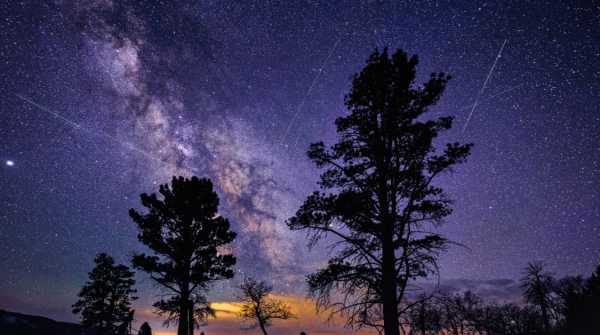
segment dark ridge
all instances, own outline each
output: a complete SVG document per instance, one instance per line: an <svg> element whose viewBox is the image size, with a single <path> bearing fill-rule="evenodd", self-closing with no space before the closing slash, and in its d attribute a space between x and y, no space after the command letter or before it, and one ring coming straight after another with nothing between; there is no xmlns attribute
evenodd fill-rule
<svg viewBox="0 0 600 335"><path fill-rule="evenodd" d="M0 310L0 334L5 335L97 335L97 332L84 328L79 324L63 322L59 322L45 317L29 315Z"/></svg>

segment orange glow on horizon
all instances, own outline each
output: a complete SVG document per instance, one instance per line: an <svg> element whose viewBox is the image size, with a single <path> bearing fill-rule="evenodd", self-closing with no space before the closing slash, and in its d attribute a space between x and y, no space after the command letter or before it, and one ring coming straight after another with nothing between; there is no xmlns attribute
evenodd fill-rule
<svg viewBox="0 0 600 335"><path fill-rule="evenodd" d="M292 312L298 316L298 319L284 320L273 320L273 325L267 329L270 335L284 334L297 335L304 331L308 335L337 335L350 333L342 327L346 321L339 317L334 318L334 324L325 324L328 314L316 315L314 301L310 300L306 300L303 296L287 296L270 294L267 298L275 300L281 300L292 307ZM259 328L258 332L254 331L245 331L241 328L247 327L251 321L245 321L238 314L240 309L241 303L237 302L223 301L211 303L211 306L216 312L217 319L209 319L208 324L195 332L196 335L203 331L207 335L249 335L261 333ZM162 327L162 319L157 318L152 309L145 309L136 312L136 321L138 328L141 323L146 321L151 324L153 334L160 335L177 335L177 326L172 324L170 328ZM358 334L371 335L378 334L373 328L366 331L359 331Z"/></svg>

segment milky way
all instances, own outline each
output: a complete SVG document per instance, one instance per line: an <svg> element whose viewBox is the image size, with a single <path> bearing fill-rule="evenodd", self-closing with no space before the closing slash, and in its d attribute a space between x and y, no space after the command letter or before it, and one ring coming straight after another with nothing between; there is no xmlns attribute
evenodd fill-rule
<svg viewBox="0 0 600 335"><path fill-rule="evenodd" d="M288 297L304 296L303 277L327 261L324 245L308 252L303 234L289 231L284 223L317 186L318 171L304 156L310 142L322 141L331 144L335 141L334 119L347 113L343 103L352 75L360 70L375 47L400 48L419 57L417 86L432 72L444 72L453 76L442 99L429 116L455 115L455 126L439 140L476 143L468 162L438 182L457 203L442 232L471 249L455 248L441 258L442 280L449 290L490 288L498 298L510 296L521 268L530 260L543 259L557 275L589 274L600 259L600 25L600 9L584 2L569 4L464 2L451 6L442 2L285 2L53 1L0 3L0 191L0 308L76 321L69 311L97 253L106 252L127 264L129 251L142 250L128 208L141 209L139 194L157 192L159 184L169 182L173 175L211 177L221 199L220 214L229 218L239 237L230 247L238 259L236 280L215 285L210 297L213 301L233 301L231 285L247 274L274 284L276 294ZM147 281L140 285L139 311L149 309L155 292Z"/></svg>

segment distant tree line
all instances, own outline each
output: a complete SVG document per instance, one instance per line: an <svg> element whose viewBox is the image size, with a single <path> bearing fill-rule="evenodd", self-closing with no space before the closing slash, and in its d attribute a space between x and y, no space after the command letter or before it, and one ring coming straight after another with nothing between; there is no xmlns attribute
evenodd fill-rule
<svg viewBox="0 0 600 335"><path fill-rule="evenodd" d="M529 263L524 270L520 282L525 304L521 305L511 302L487 302L472 292L451 295L445 294L438 294L419 300L410 301L411 306L402 318L401 325L404 335L513 335L544 334L585 335L600 334L600 264L589 278L568 276L560 279L554 278L553 274L544 270L545 264L539 261Z"/></svg>

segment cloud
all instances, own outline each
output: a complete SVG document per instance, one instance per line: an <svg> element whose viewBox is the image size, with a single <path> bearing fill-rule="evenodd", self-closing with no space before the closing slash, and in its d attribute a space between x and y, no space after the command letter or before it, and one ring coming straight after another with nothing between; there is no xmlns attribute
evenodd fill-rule
<svg viewBox="0 0 600 335"><path fill-rule="evenodd" d="M439 290L443 293L448 294L462 294L467 291L470 291L476 294L485 300L502 302L505 301L514 301L518 302L522 300L521 293L518 283L511 279L505 278L498 279L484 280L462 279L440 280ZM422 287L427 291L431 291L435 289L435 284L431 283L425 283L420 285Z"/></svg>
<svg viewBox="0 0 600 335"><path fill-rule="evenodd" d="M515 284L515 282L514 280L505 278L506 279L499 279L487 280L486 283L487 284L491 286L494 286L501 287Z"/></svg>
<svg viewBox="0 0 600 335"><path fill-rule="evenodd" d="M239 319L238 312L239 314L241 304L233 302L215 302L211 303L211 307L215 310L217 319Z"/></svg>

